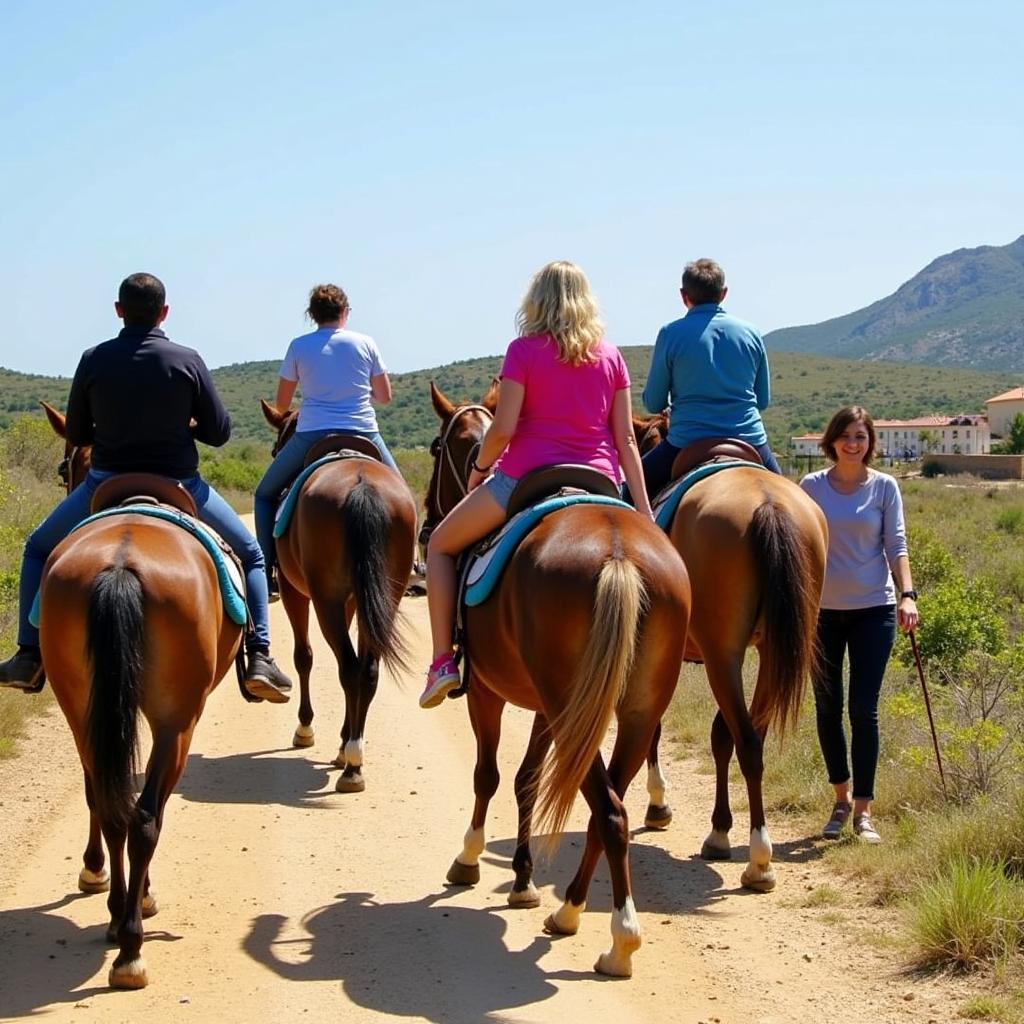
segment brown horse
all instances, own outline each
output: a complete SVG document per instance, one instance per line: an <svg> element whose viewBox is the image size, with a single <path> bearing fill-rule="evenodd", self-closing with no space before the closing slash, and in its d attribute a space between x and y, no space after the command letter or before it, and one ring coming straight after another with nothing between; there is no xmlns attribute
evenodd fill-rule
<svg viewBox="0 0 1024 1024"><path fill-rule="evenodd" d="M109 985L120 988L143 988L149 980L141 950L143 938L142 918L156 914L156 902L149 890L149 866L159 838L165 805L185 766L191 738L207 697L231 666L241 639L241 628L226 615L213 562L198 539L171 523L135 513L90 522L64 539L48 558L41 586L41 647L46 673L71 728L84 770L91 827L78 887L88 893L108 891L109 939L121 947L109 974ZM140 796L135 795L139 714L147 718L153 743ZM66 447L63 466L69 491L81 481L88 463L88 449ZM64 416L47 406L47 414L56 431L64 437ZM103 835L110 855L110 873L104 868ZM126 844L130 866L126 884L123 862Z"/></svg>
<svg viewBox="0 0 1024 1024"><path fill-rule="evenodd" d="M612 948L597 959L596 970L609 975L629 976L632 953L640 946L640 930L632 898L628 858L629 829L622 796L647 755L655 728L670 699L678 679L690 605L686 569L655 524L626 508L580 503L549 514L521 541L489 600L468 610L465 623L469 714L477 742L474 813L461 850L449 872L448 880L459 885L478 882L487 807L499 784L496 754L503 708L507 702L537 712L533 734L515 785L519 808L518 842L513 861L515 878L508 902L514 906L535 906L540 901L533 883L529 844L536 795L539 821L560 832L581 789L591 811L585 853L562 906L544 922L550 933L575 934L602 848L609 863L613 889ZM494 388L480 406L455 406L432 384L432 400L441 423L427 505L428 529L465 493L469 468L495 405ZM619 719L614 748L607 768L598 749L613 715ZM554 755L540 766L553 740Z"/></svg>
<svg viewBox="0 0 1024 1024"><path fill-rule="evenodd" d="M363 774L364 732L368 710L376 692L380 662L402 668L404 648L398 630L399 603L409 579L413 561L417 512L414 498L402 477L383 463L363 458L335 460L319 468L303 483L287 532L276 541L282 598L294 635L294 663L300 678L299 722L292 744L304 748L314 743L309 682L313 659L309 636L309 611L311 601L322 632L335 656L347 706L335 765L344 769L336 784L337 792L360 792L366 788ZM294 432L297 412L281 412L263 401L264 416L279 434L275 453ZM354 648L348 632L354 616L358 625L358 648Z"/></svg>
<svg viewBox="0 0 1024 1024"><path fill-rule="evenodd" d="M796 716L815 655L815 626L825 566L828 530L819 507L793 481L755 466L724 469L697 482L683 496L667 534L687 566L694 599L686 658L703 662L719 709L712 726L711 742L716 768L716 795L711 832L702 846L705 859L728 859L731 855L729 836L732 820L728 789L728 768L734 748L747 786L750 811L749 862L741 878L747 888L769 892L776 884L762 798L763 740L770 724L782 728ZM749 711L744 696L742 670L747 646L757 647L760 667Z"/></svg>

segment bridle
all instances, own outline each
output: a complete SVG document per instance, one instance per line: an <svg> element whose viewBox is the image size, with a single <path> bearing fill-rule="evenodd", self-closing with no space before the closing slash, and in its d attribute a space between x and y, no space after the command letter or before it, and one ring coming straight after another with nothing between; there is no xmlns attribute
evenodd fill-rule
<svg viewBox="0 0 1024 1024"><path fill-rule="evenodd" d="M430 444L430 452L435 461L434 471L426 498L427 517L421 529L419 539L421 544L426 544L434 527L446 514L441 505L441 491L445 476L458 490L460 497L464 497L468 492L468 477L482 443L482 436L471 445L460 467L451 449L452 433L458 421L468 413L477 412L486 417L489 424L494 415L485 406L474 404L458 407L444 426L441 433Z"/></svg>
<svg viewBox="0 0 1024 1024"><path fill-rule="evenodd" d="M90 446L74 446L66 444L64 456L59 463L57 469L57 473L68 495L84 480L84 471L80 476L76 474L76 469L88 470L87 455Z"/></svg>
<svg viewBox="0 0 1024 1024"><path fill-rule="evenodd" d="M647 443L661 435L663 430L663 417L659 415L651 419L637 439L637 449L643 455Z"/></svg>

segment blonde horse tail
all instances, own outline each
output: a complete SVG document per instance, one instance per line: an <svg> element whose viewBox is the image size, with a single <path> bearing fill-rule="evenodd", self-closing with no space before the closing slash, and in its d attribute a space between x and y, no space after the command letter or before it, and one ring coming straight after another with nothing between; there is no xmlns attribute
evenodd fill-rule
<svg viewBox="0 0 1024 1024"><path fill-rule="evenodd" d="M593 615L586 648L575 673L566 705L548 722L554 746L541 772L538 784L537 829L558 833L563 829L577 794L598 752L618 703L622 696L634 660L639 626L647 604L646 590L639 571L633 563L618 556L605 562L598 577L594 600Z"/></svg>
<svg viewBox="0 0 1024 1024"><path fill-rule="evenodd" d="M810 583L814 576L809 560L810 546L798 534L794 519L782 505L768 500L753 513L751 531L758 574L761 584L764 633L760 649L762 667L751 711L755 728L763 731L776 724L781 733L796 720L807 679L811 673L816 656L815 635L817 600Z"/></svg>

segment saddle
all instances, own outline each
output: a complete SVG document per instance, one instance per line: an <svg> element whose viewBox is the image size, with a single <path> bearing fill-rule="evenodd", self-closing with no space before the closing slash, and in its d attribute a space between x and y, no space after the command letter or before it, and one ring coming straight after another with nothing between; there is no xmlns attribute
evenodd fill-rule
<svg viewBox="0 0 1024 1024"><path fill-rule="evenodd" d="M459 581L454 642L457 661L464 659L468 668L469 656L465 640L465 616L467 608L483 603L491 594L511 556L525 537L548 514L573 504L607 504L632 508L620 498L617 486L604 473L587 466L572 464L562 464L537 468L520 479L509 501L506 522L461 555L457 567ZM458 696L465 692L465 683L449 696ZM463 671L463 680L468 679L468 671Z"/></svg>
<svg viewBox="0 0 1024 1024"><path fill-rule="evenodd" d="M304 461L304 466L309 466L313 463L329 455L337 454L343 457L361 456L383 462L383 458L379 449L373 441L357 435L342 433L328 435L313 444L306 454Z"/></svg>
<svg viewBox="0 0 1024 1024"><path fill-rule="evenodd" d="M739 439L729 438L705 438L694 442L681 449L673 461L670 478L673 482L696 467L707 463L727 460L734 461L748 461L762 466L762 461L756 449L748 443Z"/></svg>
<svg viewBox="0 0 1024 1024"><path fill-rule="evenodd" d="M94 514L116 506L127 504L145 504L162 505L177 509L194 518L198 515L195 501L182 483L178 480L151 473L134 472L118 474L103 481L94 492L89 511Z"/></svg>

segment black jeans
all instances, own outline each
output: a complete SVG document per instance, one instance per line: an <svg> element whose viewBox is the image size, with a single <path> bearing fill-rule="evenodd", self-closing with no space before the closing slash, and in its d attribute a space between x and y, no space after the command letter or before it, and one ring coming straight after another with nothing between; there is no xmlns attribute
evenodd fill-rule
<svg viewBox="0 0 1024 1024"><path fill-rule="evenodd" d="M886 666L895 640L896 608L893 604L847 611L823 609L819 613L817 636L821 654L821 672L813 680L818 737L831 784L842 784L851 778L843 721L843 663L845 652L849 657L849 715L851 728L852 794L854 798L874 799L874 783L879 751L878 702Z"/></svg>

